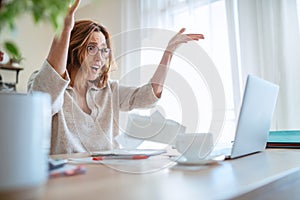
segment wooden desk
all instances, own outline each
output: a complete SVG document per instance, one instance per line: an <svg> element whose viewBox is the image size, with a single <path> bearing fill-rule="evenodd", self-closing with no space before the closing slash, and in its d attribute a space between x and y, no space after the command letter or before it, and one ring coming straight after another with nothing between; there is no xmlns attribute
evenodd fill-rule
<svg viewBox="0 0 300 200"><path fill-rule="evenodd" d="M47 183L43 199L83 199L87 200L96 199L147 199L151 200L164 199L185 199L189 200L194 199L266 199L299 199L300 189L300 150L278 149L271 149L264 152L233 160L223 162L217 165L203 167L197 170L180 170L171 168L175 164L165 157L154 157L150 159L130 161L124 165L116 165L108 166L97 164L86 164L87 171L86 174L69 177L65 177L51 178ZM66 157L64 155L57 157Z"/></svg>

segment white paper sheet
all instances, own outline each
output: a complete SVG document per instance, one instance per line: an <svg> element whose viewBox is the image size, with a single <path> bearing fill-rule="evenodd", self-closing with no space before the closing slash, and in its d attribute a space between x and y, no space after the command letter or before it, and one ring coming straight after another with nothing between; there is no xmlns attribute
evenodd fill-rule
<svg viewBox="0 0 300 200"><path fill-rule="evenodd" d="M123 147L128 148L137 148L144 140L149 141L172 145L175 143L175 139L177 135L181 133L185 133L186 127L175 121L163 117L160 112L156 111L150 116L142 116L134 114L130 115L127 126L125 132L120 135L116 137L117 142Z"/></svg>

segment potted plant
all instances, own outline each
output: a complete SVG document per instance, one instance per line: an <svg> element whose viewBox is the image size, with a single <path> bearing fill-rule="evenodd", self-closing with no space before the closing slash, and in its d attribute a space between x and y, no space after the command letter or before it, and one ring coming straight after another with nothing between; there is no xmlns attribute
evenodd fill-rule
<svg viewBox="0 0 300 200"><path fill-rule="evenodd" d="M15 29L15 25L17 18L21 16L22 14L27 13L32 16L33 22L38 23L42 21L50 23L55 31L58 32L60 31L63 25L63 20L66 13L70 4L74 0L0 0L0 34L5 28L11 31ZM18 47L14 42L10 41L6 41L2 44L4 44L4 48L5 52L9 55L10 59L10 64L13 66L19 66L20 62L24 59L22 56L20 51Z"/></svg>
<svg viewBox="0 0 300 200"><path fill-rule="evenodd" d="M19 67L20 66L20 62L25 58L23 58L19 49L15 43L11 41L5 41L4 44L4 49L9 56L10 59L9 62L10 65L15 67Z"/></svg>
<svg viewBox="0 0 300 200"><path fill-rule="evenodd" d="M50 22L55 31L59 31L63 24L63 20L66 13L70 4L74 0L0 0L0 33L3 29L7 28L11 29L11 30L15 28L15 22L18 17L22 14L27 13L32 16L34 23L38 23L42 21Z"/></svg>

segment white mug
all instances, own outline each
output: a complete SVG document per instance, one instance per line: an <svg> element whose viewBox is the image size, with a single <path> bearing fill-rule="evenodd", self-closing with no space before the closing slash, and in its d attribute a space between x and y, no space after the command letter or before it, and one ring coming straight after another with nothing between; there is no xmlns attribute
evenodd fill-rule
<svg viewBox="0 0 300 200"><path fill-rule="evenodd" d="M191 161L198 161L204 159L209 155L213 148L213 134L211 133L182 133L184 134L179 134L176 138L175 146L177 150L186 160Z"/></svg>
<svg viewBox="0 0 300 200"><path fill-rule="evenodd" d="M42 187L47 180L48 176L48 157L50 149L51 115L51 98L49 94L37 92L39 93L26 94L12 93L0 93L0 200L2 197L7 199L14 198L22 191L23 192L22 199L25 193L31 197L29 193L34 194L37 189ZM33 192L27 192L31 190Z"/></svg>

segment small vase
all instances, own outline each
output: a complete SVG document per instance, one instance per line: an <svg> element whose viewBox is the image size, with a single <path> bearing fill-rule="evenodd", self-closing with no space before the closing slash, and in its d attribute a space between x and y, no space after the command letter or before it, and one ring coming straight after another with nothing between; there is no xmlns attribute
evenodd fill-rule
<svg viewBox="0 0 300 200"><path fill-rule="evenodd" d="M20 67L20 64L15 62L12 62L11 65L13 67Z"/></svg>

